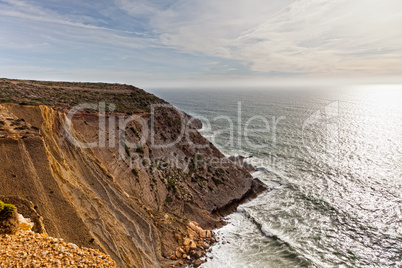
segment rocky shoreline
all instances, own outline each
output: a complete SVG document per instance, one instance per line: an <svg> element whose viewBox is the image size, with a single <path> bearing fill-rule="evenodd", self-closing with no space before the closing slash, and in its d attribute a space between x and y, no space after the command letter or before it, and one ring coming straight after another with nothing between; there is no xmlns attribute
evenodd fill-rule
<svg viewBox="0 0 402 268"><path fill-rule="evenodd" d="M175 238L180 246L177 247L176 250L171 253L170 258L172 260L178 260L176 264L172 264L171 267L177 267L181 266L185 264L192 264L194 268L200 266L204 261L201 260L202 257L205 257L208 252L211 252L210 246L214 244L217 241L213 232L209 230L205 230L200 227L197 222L190 221L187 227L187 231L188 235L185 237L179 234L175 234Z"/></svg>
<svg viewBox="0 0 402 268"><path fill-rule="evenodd" d="M171 264L170 267L182 267L185 265L191 265L191 267L198 267L208 260L207 254L213 251L212 250L211 246L218 242L218 238L214 232L210 230L205 230L201 228L197 222L191 221L187 227L187 236L183 238L183 236L176 233L175 238L180 246L175 249L168 258L174 261L178 261L174 264ZM224 206L213 211L214 214L221 218L234 212L238 206L255 198L263 192L269 190L267 186L257 178L252 181L252 185L248 191L240 198L233 200ZM234 158L228 157L233 161L241 158L241 164L248 164L242 161L246 158L239 155L239 157ZM222 219L221 221L222 225L227 224ZM226 241L222 241L223 244L230 243ZM211 255L209 258L213 258Z"/></svg>

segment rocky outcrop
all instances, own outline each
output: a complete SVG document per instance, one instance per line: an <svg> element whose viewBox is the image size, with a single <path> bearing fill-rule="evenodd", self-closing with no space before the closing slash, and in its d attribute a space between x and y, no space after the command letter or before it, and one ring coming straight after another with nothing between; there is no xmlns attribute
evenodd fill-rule
<svg viewBox="0 0 402 268"><path fill-rule="evenodd" d="M199 226L197 222L190 221L187 227L187 234L184 238L181 234L175 234L175 238L179 245L170 255L170 259L175 260L183 260L178 262L179 265L183 264L185 260L191 260L194 266L198 266L197 264L200 258L206 255L207 252L209 252L209 247L216 242L213 232L209 230L205 230Z"/></svg>
<svg viewBox="0 0 402 268"><path fill-rule="evenodd" d="M131 92L124 87L123 102L119 104L118 86L114 85L110 90L117 90L112 95L102 83L102 89L97 89L95 85L86 85L85 94L101 99L104 91L114 98L117 107L128 104L126 96L141 104L157 103L156 107L148 107L129 114L125 108L102 113L84 110L70 116L68 106L29 105L7 104L0 105L0 120L3 124L0 129L0 195L9 200L14 199L17 208L38 225L37 232L45 232L54 237L60 237L79 246L97 249L110 255L116 262L118 267L161 267L189 263L195 260L214 240L209 230L222 224L221 216L227 206L233 208L246 197L257 192L259 182L253 179L247 170L229 160L195 130L200 126L193 119L154 97L147 99L147 95L136 90ZM79 85L70 86L63 82L63 91L53 84L43 92L53 97L66 92L72 96L79 96L74 90L80 90ZM40 87L29 85L30 92L40 99ZM96 94L92 94L90 88L95 88ZM138 93L141 99L137 100L134 95ZM96 146L83 146L84 142ZM191 259L183 258L185 253ZM177 259L172 259L173 252Z"/></svg>
<svg viewBox="0 0 402 268"><path fill-rule="evenodd" d="M224 206L216 208L211 212L215 215L224 216L234 212L239 205L244 203L253 199L263 192L269 190L269 188L257 178L255 179L254 179L251 186L246 193L243 194L240 198L236 198L225 204Z"/></svg>

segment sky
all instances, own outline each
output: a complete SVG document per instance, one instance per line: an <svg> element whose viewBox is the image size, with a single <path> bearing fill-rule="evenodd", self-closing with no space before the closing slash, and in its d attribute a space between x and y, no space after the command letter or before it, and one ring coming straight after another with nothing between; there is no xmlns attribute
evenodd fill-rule
<svg viewBox="0 0 402 268"><path fill-rule="evenodd" d="M165 87L260 86L293 83L402 83L402 0L205 0L68 0L0 0L0 77L26 79L69 81L92 81L126 83L145 88Z"/></svg>

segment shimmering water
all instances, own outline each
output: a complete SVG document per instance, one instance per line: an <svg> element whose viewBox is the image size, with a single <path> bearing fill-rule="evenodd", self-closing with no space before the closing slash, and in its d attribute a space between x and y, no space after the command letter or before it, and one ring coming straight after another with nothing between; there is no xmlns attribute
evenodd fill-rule
<svg viewBox="0 0 402 268"><path fill-rule="evenodd" d="M205 123L202 133L226 154L254 156L248 160L260 169L254 175L270 186L273 190L242 206L233 214L227 217L228 224L217 231L224 242L213 247L212 258L202 267L402 267L402 86L357 86L335 90L322 90L318 92L306 89L290 90L255 89L249 90L154 90L156 94L183 110L210 123Z"/></svg>

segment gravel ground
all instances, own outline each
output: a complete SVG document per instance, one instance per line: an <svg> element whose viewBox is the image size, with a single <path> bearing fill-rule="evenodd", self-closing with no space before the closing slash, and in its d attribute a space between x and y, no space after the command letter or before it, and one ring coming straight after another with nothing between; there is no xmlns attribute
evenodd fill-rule
<svg viewBox="0 0 402 268"><path fill-rule="evenodd" d="M0 235L0 268L36 267L109 267L117 267L115 262L109 256L94 249L80 248L76 245L67 243L60 239L49 237L45 235L35 233L31 231L22 231L15 235Z"/></svg>

